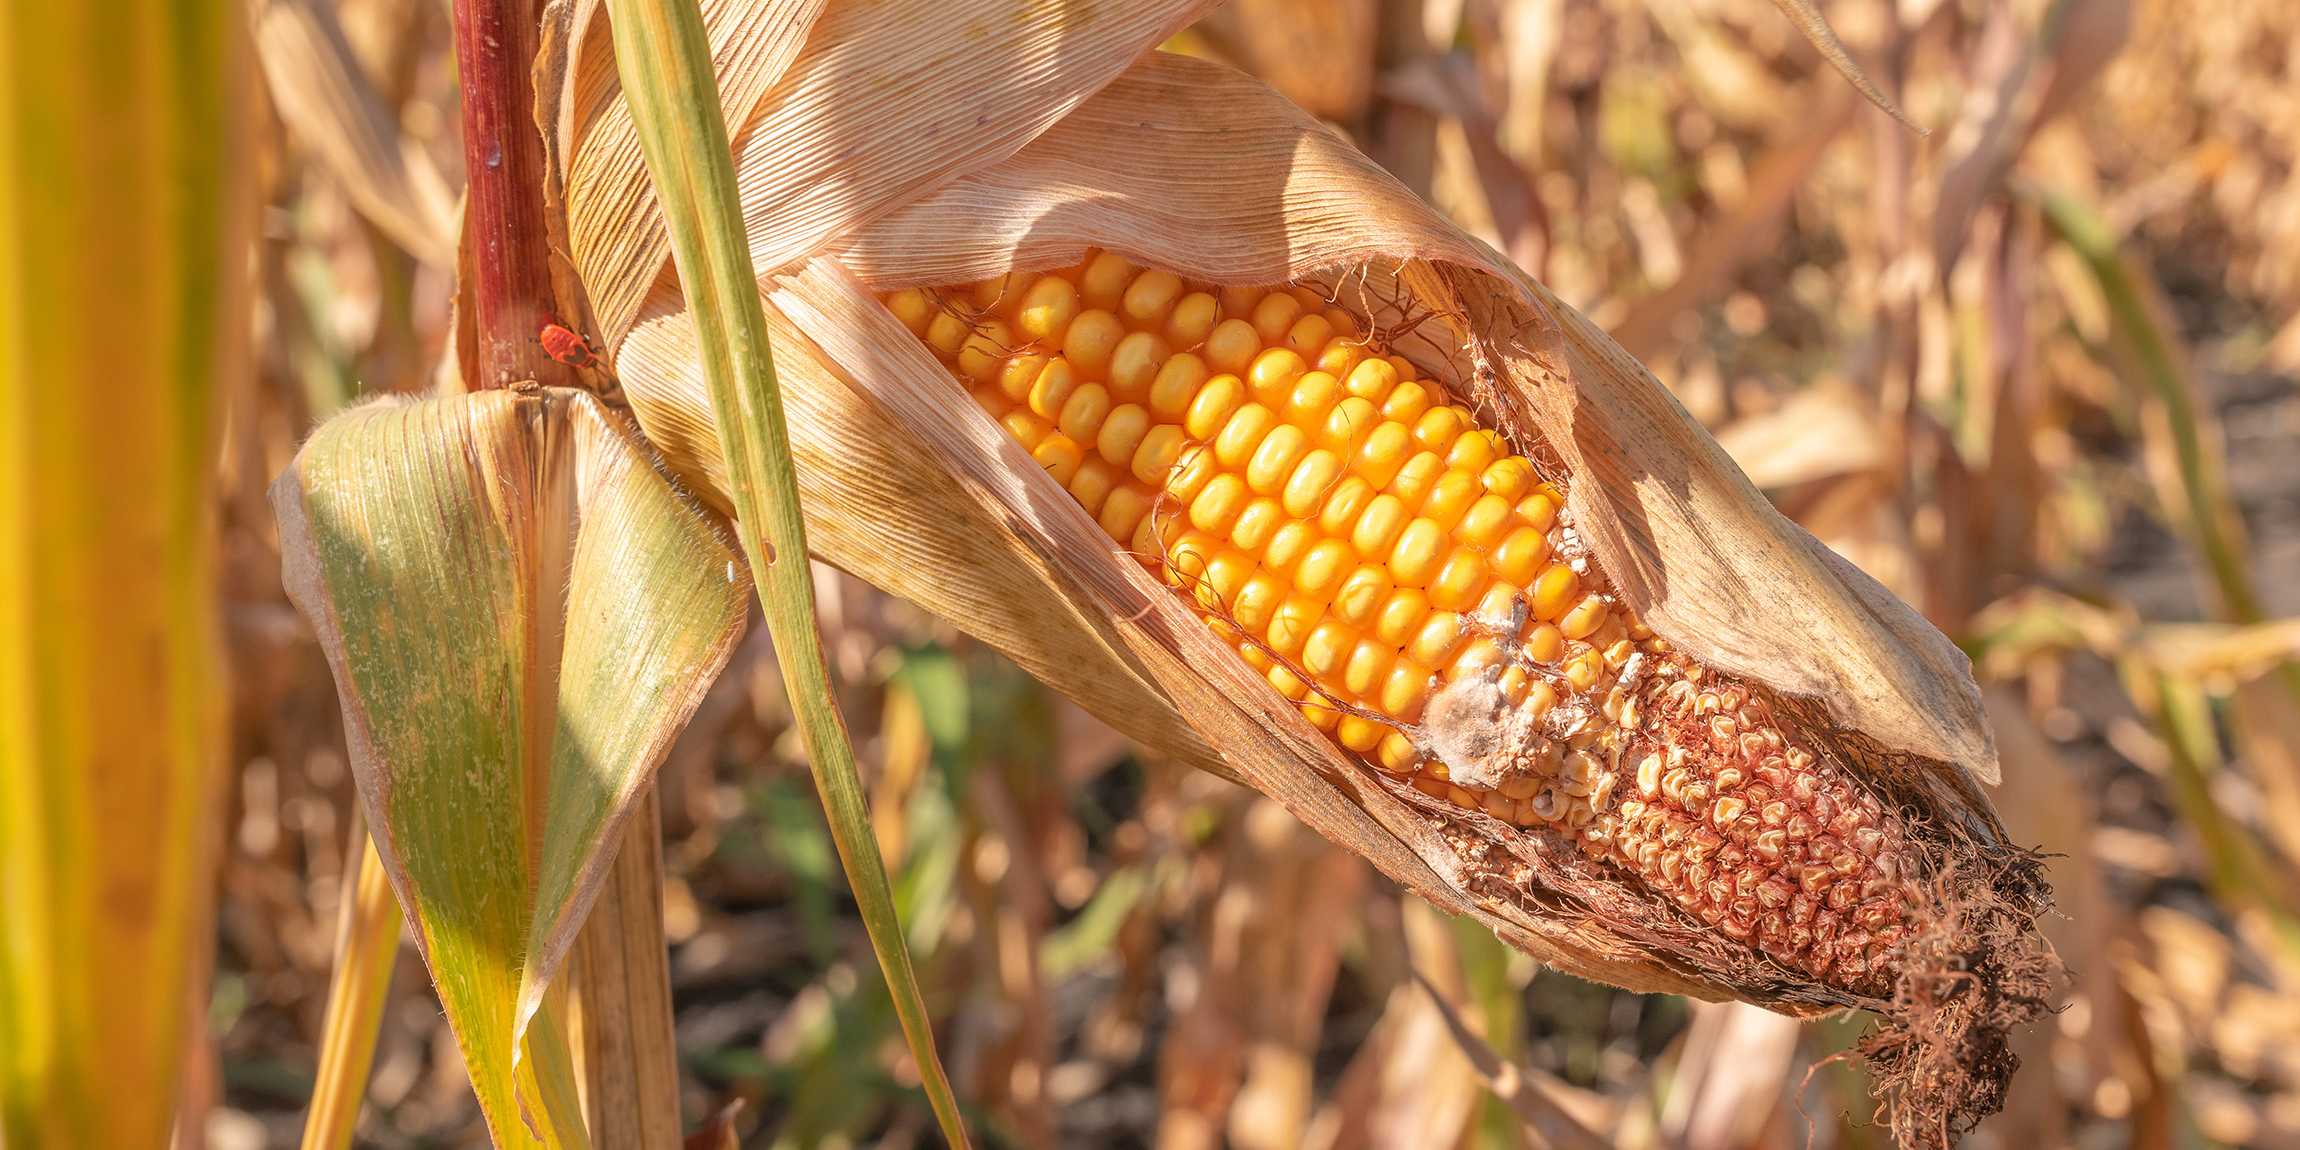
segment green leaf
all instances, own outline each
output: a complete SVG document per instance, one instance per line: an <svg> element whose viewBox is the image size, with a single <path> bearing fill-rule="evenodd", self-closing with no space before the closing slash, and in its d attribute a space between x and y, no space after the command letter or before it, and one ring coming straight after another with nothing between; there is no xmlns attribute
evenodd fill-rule
<svg viewBox="0 0 2300 1150"><path fill-rule="evenodd" d="M504 391L355 408L320 428L273 490L289 590L317 630L335 676L369 826L449 1016L497 1144L581 1144L566 1052L545 993L606 871L623 819L739 638L750 589L732 549L709 518L671 488L616 419L584 392Z"/></svg>
<svg viewBox="0 0 2300 1150"><path fill-rule="evenodd" d="M883 860L878 853L849 735L838 712L820 637L798 488L760 293L749 246L704 23L696 0L607 0L618 68L695 328L741 536L832 834L925 1089L945 1138L956 1147L969 1145L951 1086L936 1054L930 1018L917 982Z"/></svg>

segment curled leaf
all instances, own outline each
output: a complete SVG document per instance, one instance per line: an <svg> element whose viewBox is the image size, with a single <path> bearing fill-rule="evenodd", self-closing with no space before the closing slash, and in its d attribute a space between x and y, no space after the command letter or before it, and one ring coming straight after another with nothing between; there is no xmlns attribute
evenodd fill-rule
<svg viewBox="0 0 2300 1150"><path fill-rule="evenodd" d="M438 988L498 1145L545 1125L554 1144L582 1135L580 1109L567 1109L566 1054L538 1011L607 870L612 846L641 789L732 650L742 628L749 584L720 530L653 470L643 447L586 393L494 390L446 399L360 406L321 427L273 489L289 591L316 629L339 688L350 750L372 836Z"/></svg>

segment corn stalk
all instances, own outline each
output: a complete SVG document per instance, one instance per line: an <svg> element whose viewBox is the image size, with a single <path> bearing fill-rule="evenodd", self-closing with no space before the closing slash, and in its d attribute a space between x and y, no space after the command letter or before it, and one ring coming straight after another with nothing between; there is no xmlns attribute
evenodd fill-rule
<svg viewBox="0 0 2300 1150"><path fill-rule="evenodd" d="M223 718L212 502L219 383L244 368L246 235L242 32L234 6L164 0L59 5L11 0L0 8L0 336L0 634L0 1142L12 1146L162 1146L170 1136L187 1052L204 1039L187 1004L203 1002L212 938L210 893Z"/></svg>

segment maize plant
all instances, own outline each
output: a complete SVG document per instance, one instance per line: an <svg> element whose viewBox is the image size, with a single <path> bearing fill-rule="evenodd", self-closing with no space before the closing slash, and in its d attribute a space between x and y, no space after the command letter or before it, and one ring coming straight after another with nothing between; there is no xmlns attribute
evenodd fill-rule
<svg viewBox="0 0 2300 1150"><path fill-rule="evenodd" d="M737 519L757 584L790 577L754 521L794 510L759 487L752 452L787 429L807 550L951 620L1151 749L1254 787L1417 894L1562 970L1633 989L1748 1001L1797 1015L1866 1009L1884 1021L1864 1045L1903 1141L1932 1141L1996 1109L2015 1064L2008 1037L2046 1007L2058 969L2034 922L2049 906L2034 858L2008 839L1985 797L1996 757L1966 659L1915 612L1773 510L1650 374L1536 280L1447 222L1332 131L1238 71L1155 50L1203 5L1110 0L1047 7L989 0L724 0L703 12L715 79L675 98L715 99L726 131L682 155L659 126L665 95L634 83L634 44L671 55L632 4L552 7L536 74L548 193L576 276L556 314L584 317L582 375L617 402L552 387L353 412L317 435L278 490L302 602L328 637L378 849L423 944L499 1139L578 1140L579 1126L520 1120L568 1110L552 979L647 775L729 648L746 586L720 520ZM417 648L481 630L508 636L474 693L529 703L501 759L522 791L434 755L439 724L486 724L425 694L419 677L462 656ZM739 409L725 366L771 341L780 399ZM733 196L671 175L719 142ZM443 508L461 525L439 544L403 533ZM456 853L489 857L485 889L472 887ZM471 565L497 598L472 607Z"/></svg>

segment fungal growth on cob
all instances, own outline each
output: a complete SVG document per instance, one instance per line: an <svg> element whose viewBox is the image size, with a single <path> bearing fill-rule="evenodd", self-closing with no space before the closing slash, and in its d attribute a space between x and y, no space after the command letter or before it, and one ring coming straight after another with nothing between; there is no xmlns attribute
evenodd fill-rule
<svg viewBox="0 0 2300 1150"><path fill-rule="evenodd" d="M1191 600L1218 635L1334 742L1391 782L1509 835L1516 855L1662 910L1644 930L1661 947L1793 1010L1854 1006L1911 1016L1973 977L2010 982L1980 1007L1932 1013L1871 1052L1919 1102L1895 1121L1947 1130L1993 1108L2011 1064L2002 1031L2049 995L2048 961L2029 921L2043 897L2031 864L1958 879L1953 852L1930 848L1923 818L1844 763L1790 702L1704 666L1643 625L1578 538L1557 476L1490 427L1457 395L1385 346L1380 330L1309 285L1249 290L1198 284L1100 252L1073 268L886 295L885 304L1112 539Z"/></svg>

